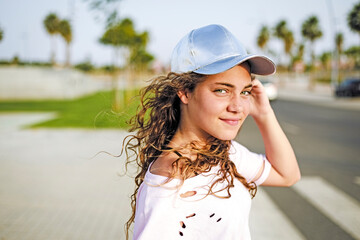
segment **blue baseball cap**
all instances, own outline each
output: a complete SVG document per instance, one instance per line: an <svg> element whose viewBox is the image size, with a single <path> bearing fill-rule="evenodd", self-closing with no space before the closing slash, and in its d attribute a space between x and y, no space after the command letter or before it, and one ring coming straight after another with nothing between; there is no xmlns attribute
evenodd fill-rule
<svg viewBox="0 0 360 240"><path fill-rule="evenodd" d="M269 75L275 73L276 69L275 64L267 57L259 55L249 54L247 53L245 48L232 33L222 26L213 24L193 30L181 39L174 49L171 58L171 72L182 73L193 72L206 75L210 75L223 72L246 61L250 64L251 73L261 75Z"/></svg>

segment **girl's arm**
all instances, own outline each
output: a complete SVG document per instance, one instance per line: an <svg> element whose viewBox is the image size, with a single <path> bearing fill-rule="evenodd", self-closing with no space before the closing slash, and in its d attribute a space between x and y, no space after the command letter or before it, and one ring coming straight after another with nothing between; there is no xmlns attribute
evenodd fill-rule
<svg viewBox="0 0 360 240"><path fill-rule="evenodd" d="M253 87L251 94L251 105L250 114L254 119L259 129L263 139L265 147L265 153L267 158L272 165L269 176L263 185L272 186L291 186L299 180L301 176L298 164L293 150L285 134L279 124L263 87L259 80L255 79L252 81ZM258 174L258 178L261 174L262 170Z"/></svg>

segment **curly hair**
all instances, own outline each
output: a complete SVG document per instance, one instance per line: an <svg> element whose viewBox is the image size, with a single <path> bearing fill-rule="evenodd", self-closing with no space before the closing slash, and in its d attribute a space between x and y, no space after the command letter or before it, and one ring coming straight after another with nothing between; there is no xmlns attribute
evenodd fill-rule
<svg viewBox="0 0 360 240"><path fill-rule="evenodd" d="M146 173L151 163L155 161L164 151L175 151L180 149L170 149L167 147L174 135L178 127L181 116L180 105L180 100L177 94L180 91L185 91L192 92L198 84L206 79L206 76L191 72L191 73L178 74L171 72L166 76L161 76L153 79L149 85L141 90L140 94L141 98L141 104L136 114L130 121L131 127L130 131L135 133L125 138L123 144L127 158L126 165L134 163L138 166L138 173L135 178L135 190L131 197L132 216L130 217L125 226L126 230L126 237L128 240L130 226L134 222L136 206L136 198L138 190L144 179ZM212 188L219 182L226 182L227 186L221 190L226 190L228 195L225 199L231 197L230 188L235 186L233 183L235 178L244 184L249 190L252 197L256 194L257 187L255 183L248 183L245 178L239 174L234 163L229 158L229 150L231 142L211 137L206 144L200 146L195 142L189 143L186 147L190 147L191 151L196 153L197 158L193 161L186 157L180 157L172 163L172 170L167 181L171 181L175 176L180 179L182 183L187 179L197 174L208 172L215 166L219 166L218 177L209 188L208 195L216 195Z"/></svg>

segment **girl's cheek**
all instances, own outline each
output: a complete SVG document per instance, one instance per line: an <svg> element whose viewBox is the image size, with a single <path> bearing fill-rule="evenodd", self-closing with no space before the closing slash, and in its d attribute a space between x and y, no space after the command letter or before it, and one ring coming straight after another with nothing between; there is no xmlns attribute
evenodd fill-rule
<svg viewBox="0 0 360 240"><path fill-rule="evenodd" d="M243 111L247 114L245 115L248 115L250 111L250 103L251 105L250 100L251 99L247 99L244 104L244 107L245 111Z"/></svg>

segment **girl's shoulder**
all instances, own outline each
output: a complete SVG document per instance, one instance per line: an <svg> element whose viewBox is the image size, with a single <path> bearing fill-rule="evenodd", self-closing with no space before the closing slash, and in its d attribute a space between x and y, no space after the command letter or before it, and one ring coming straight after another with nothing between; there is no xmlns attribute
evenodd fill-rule
<svg viewBox="0 0 360 240"><path fill-rule="evenodd" d="M149 171L151 174L156 175L167 177L171 177L173 170L173 163L179 158L175 153L171 152L163 152L149 167Z"/></svg>
<svg viewBox="0 0 360 240"><path fill-rule="evenodd" d="M238 142L234 140L232 140L231 143L230 150L229 148L229 153L230 155L235 154L237 154L246 152L250 151L247 148Z"/></svg>

